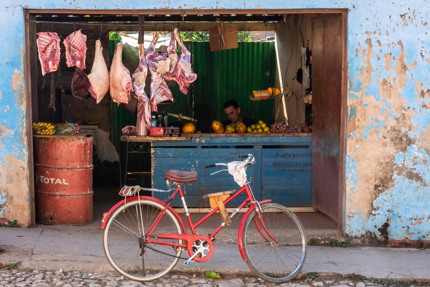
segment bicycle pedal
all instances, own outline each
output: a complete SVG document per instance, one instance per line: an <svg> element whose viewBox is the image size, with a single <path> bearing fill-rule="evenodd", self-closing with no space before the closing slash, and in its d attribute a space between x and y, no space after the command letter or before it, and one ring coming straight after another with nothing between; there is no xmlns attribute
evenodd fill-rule
<svg viewBox="0 0 430 287"><path fill-rule="evenodd" d="M188 261L184 261L184 265L190 265L195 262L193 261L195 260L186 260Z"/></svg>

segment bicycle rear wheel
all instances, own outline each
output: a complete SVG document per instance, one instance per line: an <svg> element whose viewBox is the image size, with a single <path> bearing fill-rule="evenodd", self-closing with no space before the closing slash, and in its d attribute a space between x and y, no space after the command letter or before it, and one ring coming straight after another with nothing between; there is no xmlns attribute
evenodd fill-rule
<svg viewBox="0 0 430 287"><path fill-rule="evenodd" d="M279 204L273 203L262 204L261 220L256 210L252 211L246 219L242 235L242 240L246 258L246 263L252 271L265 280L278 283L290 280L298 274L304 264L306 256L306 240L304 228L295 214L285 207ZM267 232L263 229L262 222L264 222Z"/></svg>
<svg viewBox="0 0 430 287"><path fill-rule="evenodd" d="M103 247L108 260L113 267L121 274L133 280L140 281L149 281L159 278L169 272L176 264L182 252L182 248L150 243L145 240L145 235L158 216L164 209L163 205L154 201L144 200L135 200L122 205L115 210L109 218L104 231L103 240ZM167 210L154 230L152 234L155 236L160 233L183 234L183 229L177 218L171 211ZM182 244L182 240L174 239L162 239L157 241L170 242L178 244Z"/></svg>

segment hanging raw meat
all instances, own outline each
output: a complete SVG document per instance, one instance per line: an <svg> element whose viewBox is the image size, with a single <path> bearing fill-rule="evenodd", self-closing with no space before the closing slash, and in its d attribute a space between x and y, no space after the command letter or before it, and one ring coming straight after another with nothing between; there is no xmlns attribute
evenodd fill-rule
<svg viewBox="0 0 430 287"><path fill-rule="evenodd" d="M138 101L137 106L137 112L136 135L147 135L147 132L151 125L151 115L150 104L149 99L144 89L148 72L148 68L145 56L144 48L144 44L139 44L138 48L139 52L139 64L132 76L132 80L134 91Z"/></svg>
<svg viewBox="0 0 430 287"><path fill-rule="evenodd" d="M78 66L77 68L76 66L74 75L72 79L71 87L72 95L76 97L77 98L81 99L85 98L88 94L88 90L91 85L87 75Z"/></svg>
<svg viewBox="0 0 430 287"><path fill-rule="evenodd" d="M38 37L37 42L38 51L38 55L41 65L42 75L52 72L57 70L60 62L60 39L57 33L53 32L37 32Z"/></svg>
<svg viewBox="0 0 430 287"><path fill-rule="evenodd" d="M167 56L168 56L170 60L169 67L169 71L162 75L167 80L172 80L174 75L173 73L175 69L178 62L179 57L176 50L176 41L174 33L172 31L171 35L171 39L168 47L167 48Z"/></svg>
<svg viewBox="0 0 430 287"><path fill-rule="evenodd" d="M160 54L155 51L155 45L158 39L157 33L153 33L153 39L150 45L147 50L146 58L148 67L151 74L150 99L151 111L158 111L157 105L162 102L169 101L174 101L171 91L169 89L165 80L161 75L165 73L169 70L169 61L168 57L164 54Z"/></svg>
<svg viewBox="0 0 430 287"><path fill-rule="evenodd" d="M86 52L87 48L86 44L87 36L81 33L81 30L78 30L67 36L63 43L66 49L66 61L67 67L71 67L75 66L80 68L82 71L86 69L85 59L86 61Z"/></svg>
<svg viewBox="0 0 430 287"><path fill-rule="evenodd" d="M122 43L118 43L115 50L109 75L110 93L113 101L119 104L122 103L127 104L130 100L130 94L133 90L132 84L132 80L130 75L130 71L123 65L122 60L122 53L123 47Z"/></svg>
<svg viewBox="0 0 430 287"><path fill-rule="evenodd" d="M167 54L168 53L159 52L155 50L155 45L159 38L158 34L154 32L153 35L153 39L148 49L146 56L147 64L149 68L157 72L162 75L170 71L170 59Z"/></svg>
<svg viewBox="0 0 430 287"><path fill-rule="evenodd" d="M109 90L109 74L107 66L102 53L103 49L101 45L101 41L96 39L95 46L95 54L91 72L88 76L88 78L91 84L89 91L91 95L96 101L97 105L102 100Z"/></svg>
<svg viewBox="0 0 430 287"><path fill-rule="evenodd" d="M181 49L181 55L178 62L175 67L172 73L164 76L167 80L173 80L177 82L182 93L187 94L188 88L190 84L194 82L197 78L197 74L192 71L191 62L191 53L187 49L183 42L181 40L178 33L178 28L174 28L174 34L175 38Z"/></svg>

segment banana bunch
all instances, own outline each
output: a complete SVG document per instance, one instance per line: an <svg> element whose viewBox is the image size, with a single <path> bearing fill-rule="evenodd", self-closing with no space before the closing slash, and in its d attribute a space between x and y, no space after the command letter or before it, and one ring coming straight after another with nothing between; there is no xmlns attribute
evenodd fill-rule
<svg viewBox="0 0 430 287"><path fill-rule="evenodd" d="M55 134L55 127L53 124L45 122L36 122L38 123L33 123L32 129L33 127L33 133L39 135L51 135Z"/></svg>

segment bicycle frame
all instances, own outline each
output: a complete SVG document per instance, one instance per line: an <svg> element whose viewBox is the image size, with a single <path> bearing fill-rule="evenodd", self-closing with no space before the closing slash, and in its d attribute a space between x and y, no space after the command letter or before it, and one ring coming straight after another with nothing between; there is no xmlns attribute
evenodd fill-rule
<svg viewBox="0 0 430 287"><path fill-rule="evenodd" d="M195 223L191 219L181 185L178 185L169 198L166 207L169 207L172 199L178 194L179 194L185 213L187 221L191 234L196 235L196 228L206 221L219 211L219 207L214 208L207 214L201 218ZM242 193L246 192L246 199L240 204L236 208L236 210L229 216L232 218L248 204L254 204L255 207L257 207L258 202L254 200L252 192L248 183L243 186L235 191L231 196L224 201L225 206L226 205L233 200ZM219 232L219 231L225 227L225 223L221 223L208 237L212 240Z"/></svg>
<svg viewBox="0 0 430 287"><path fill-rule="evenodd" d="M190 255L191 246L197 239L205 239L211 247L208 256L201 258L195 260L201 262L211 259L213 252L213 245L212 241L217 234L225 227L225 223L223 222L207 236L201 235L196 233L196 228L205 222L221 209L218 207L214 208L207 214L202 217L195 223L191 219L186 202L184 193L181 184L177 184L176 188L173 189L172 193L168 198L167 203L154 197L137 195L123 200L119 202L103 217L101 229L103 230L111 214L119 207L126 202L144 200L150 200L158 202L164 206L164 210L160 212L152 225L146 233L145 239L148 243L152 243L181 248L188 250ZM225 206L238 196L244 193L246 194L245 200L237 206L235 210L229 217L232 218L247 206L250 206L243 216L238 229L238 245L242 259L247 260L243 248L242 236L244 223L248 215L255 209L258 214L259 222L255 222L258 230L262 237L267 241L272 240L278 242L267 229L261 217L260 210L261 212L260 204L271 202L271 200L256 201L254 197L248 181L246 184L238 189L229 197L224 202ZM160 223L161 219L168 210L173 213L178 220L185 234L156 234L154 237L153 233L158 224ZM187 221L188 229L179 215L171 206L171 202L176 196L180 197ZM186 241L185 245L168 241L162 241L159 239L177 239Z"/></svg>
<svg viewBox="0 0 430 287"><path fill-rule="evenodd" d="M194 262L205 262L212 258L215 251L214 245L215 237L224 227L236 220L238 249L244 261L254 273L263 279L277 283L285 282L295 277L303 266L306 256L306 240L305 231L297 216L286 207L268 200L257 201L246 177L246 167L256 163L253 154L248 154L244 160L205 165L204 168L225 167L210 174L212 175L227 170L241 187L234 190L213 192L202 196L210 201L211 209L201 216L191 217L186 201L184 183L197 181L197 172L184 172L177 170L166 171L165 179L175 184L167 189L147 188L139 186L123 186L119 192L123 199L117 203L103 216L101 228L103 232L103 247L109 263L120 273L131 279L139 281L149 281L162 277L176 265L181 258L186 266ZM212 226L211 231L206 231L207 227L198 229L216 213L220 215L219 226ZM141 191L160 192L169 195L165 201L155 197L140 195ZM184 212L181 216L171 205L180 198ZM230 207L230 213L226 209L226 205ZM184 249L189 255L183 254Z"/></svg>

